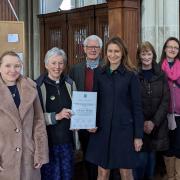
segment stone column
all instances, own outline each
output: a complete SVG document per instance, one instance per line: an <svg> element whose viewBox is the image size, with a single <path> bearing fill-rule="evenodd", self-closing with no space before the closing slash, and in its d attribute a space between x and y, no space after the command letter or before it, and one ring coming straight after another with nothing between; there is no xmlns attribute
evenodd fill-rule
<svg viewBox="0 0 180 180"><path fill-rule="evenodd" d="M37 15L39 12L39 6L38 1L33 1L27 0L29 1L19 0L19 19L23 21L24 21L25 31L25 66L24 71L25 75L26 75L32 78L36 78L38 74L39 76L40 70L40 60L39 55L40 57L39 34L39 25L37 17Z"/></svg>
<svg viewBox="0 0 180 180"><path fill-rule="evenodd" d="M142 40L146 40L147 36L148 38L148 40L155 43L156 36L155 38L156 27L155 25L156 23L156 15L157 17L155 5L156 0L144 0L143 2L142 0L141 13L141 36Z"/></svg>
<svg viewBox="0 0 180 180"><path fill-rule="evenodd" d="M142 21L141 28L141 35L142 41L150 41L154 46L157 52L158 57L157 60L158 61L161 54L162 49L164 42L168 37L173 36L179 38L179 0L172 0L174 1L166 0L144 0L142 1L141 12L141 17Z"/></svg>

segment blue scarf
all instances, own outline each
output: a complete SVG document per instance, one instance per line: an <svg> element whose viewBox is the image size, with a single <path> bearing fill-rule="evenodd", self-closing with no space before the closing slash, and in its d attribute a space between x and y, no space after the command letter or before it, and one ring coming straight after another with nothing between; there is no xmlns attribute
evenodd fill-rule
<svg viewBox="0 0 180 180"><path fill-rule="evenodd" d="M92 69L94 69L98 67L99 63L99 58L95 59L97 60L90 60L86 59L86 67Z"/></svg>

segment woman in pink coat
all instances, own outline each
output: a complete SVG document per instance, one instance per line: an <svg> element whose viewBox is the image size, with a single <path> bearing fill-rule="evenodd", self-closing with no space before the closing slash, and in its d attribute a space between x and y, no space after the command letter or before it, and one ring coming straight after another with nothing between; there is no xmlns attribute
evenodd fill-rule
<svg viewBox="0 0 180 180"><path fill-rule="evenodd" d="M164 157L166 168L168 179L169 180L180 180L180 43L178 39L174 37L169 37L164 44L161 57L161 67L162 69L165 73L167 77L171 97L169 106L168 117L169 130L170 146L169 150L165 153L165 157Z"/></svg>
<svg viewBox="0 0 180 180"><path fill-rule="evenodd" d="M48 162L48 149L47 136L46 132L45 123L36 88L36 84L28 78L24 77L20 74L22 66L22 62L17 54L13 52L6 52L0 56L0 125L0 180L40 180L40 169L43 164Z"/></svg>

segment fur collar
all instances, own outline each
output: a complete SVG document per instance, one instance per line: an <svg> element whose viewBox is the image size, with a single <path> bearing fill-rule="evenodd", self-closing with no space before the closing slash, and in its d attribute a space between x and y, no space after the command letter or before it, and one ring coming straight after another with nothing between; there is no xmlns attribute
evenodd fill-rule
<svg viewBox="0 0 180 180"><path fill-rule="evenodd" d="M34 101L37 96L36 84L31 79L20 76L20 77L17 81L17 85L20 96L20 105L18 110L17 108L12 97L10 92L8 88L1 78L0 79L0 103L0 111L2 111L11 118L14 123L17 124L21 123L22 122L16 120L20 120L23 121L24 118L29 109L32 105Z"/></svg>

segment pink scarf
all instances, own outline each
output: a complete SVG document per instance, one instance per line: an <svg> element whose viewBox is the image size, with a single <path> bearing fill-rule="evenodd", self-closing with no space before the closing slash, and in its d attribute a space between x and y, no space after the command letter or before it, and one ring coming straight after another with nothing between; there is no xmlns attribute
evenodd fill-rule
<svg viewBox="0 0 180 180"><path fill-rule="evenodd" d="M167 77L173 81L178 79L179 77L180 79L180 60L178 59L176 59L172 67L170 69L167 59L164 59L163 63L162 64L162 70L166 73Z"/></svg>
<svg viewBox="0 0 180 180"><path fill-rule="evenodd" d="M168 82L170 90L171 100L170 99L169 113L171 113L171 114L175 112L178 114L180 114L180 87L179 89L176 85L175 87L173 80L174 81L178 82L179 85L180 81L180 60L178 59L176 59L172 67L170 69L167 59L164 59L163 63L162 64L162 70L164 71L168 78ZM172 121L172 118L171 119Z"/></svg>

